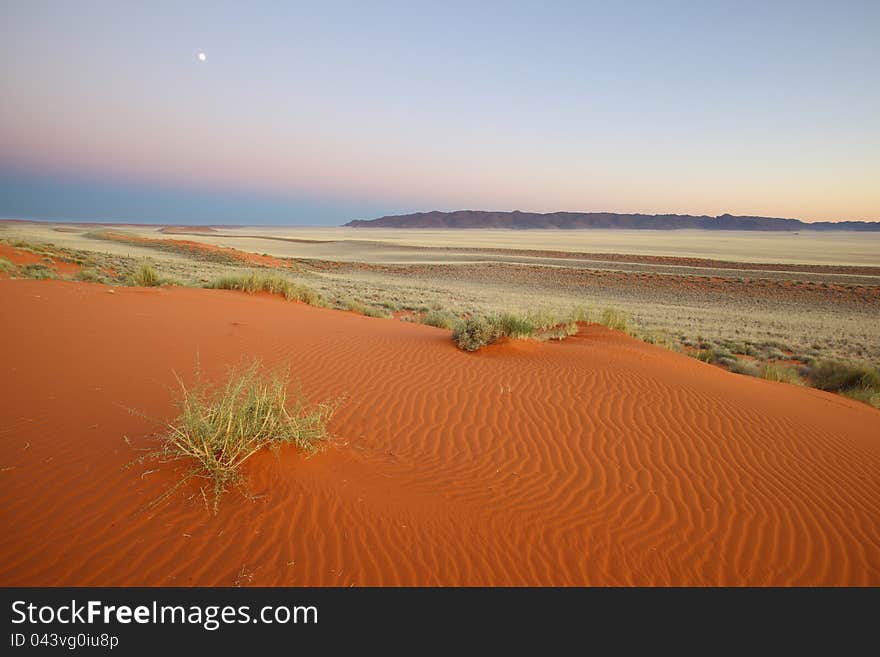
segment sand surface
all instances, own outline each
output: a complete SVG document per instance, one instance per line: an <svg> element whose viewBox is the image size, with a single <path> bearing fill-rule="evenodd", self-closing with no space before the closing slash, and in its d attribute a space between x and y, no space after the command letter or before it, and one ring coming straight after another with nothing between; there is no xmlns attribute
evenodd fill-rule
<svg viewBox="0 0 880 657"><path fill-rule="evenodd" d="M58 281L0 280L0 362L3 366L0 429L0 585L744 585L880 585L880 412L863 404L818 391L739 376L596 326L583 326L580 335L560 343L508 342L471 355L455 349L447 331L220 290L116 288ZM173 417L174 371L191 381L198 361L209 378L252 356L290 365L293 374L313 399L346 397L331 426L335 438L321 454L307 459L291 449L257 455L246 467L252 500L233 492L224 498L216 517L182 494L154 511L144 509L174 478L170 467L148 473L149 466L123 467L153 442L157 426L128 408L163 421Z"/></svg>

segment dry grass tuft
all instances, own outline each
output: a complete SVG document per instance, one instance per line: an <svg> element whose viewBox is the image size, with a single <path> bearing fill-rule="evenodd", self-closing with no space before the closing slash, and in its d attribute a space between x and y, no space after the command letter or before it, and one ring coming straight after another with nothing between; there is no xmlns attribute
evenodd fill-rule
<svg viewBox="0 0 880 657"><path fill-rule="evenodd" d="M220 277L204 286L208 288L217 289L238 290L250 293L265 292L282 296L286 299L302 302L311 305L324 305L321 296L314 290L280 275L257 272L252 272L248 274L232 274Z"/></svg>
<svg viewBox="0 0 880 657"><path fill-rule="evenodd" d="M258 360L245 369L232 371L223 386L215 388L200 381L193 387L187 387L180 379L179 417L167 424L160 449L152 453L152 457L162 462L187 460L193 463L180 480L155 503L159 503L176 490L194 478L207 479L212 487L214 512L218 507L220 498L230 487L240 483L242 465L257 451L270 446L293 445L306 452L315 452L319 442L327 436L327 425L336 407L332 402L310 405L302 394L297 394L291 399L288 393L288 373L282 370L269 375L263 373Z"/></svg>

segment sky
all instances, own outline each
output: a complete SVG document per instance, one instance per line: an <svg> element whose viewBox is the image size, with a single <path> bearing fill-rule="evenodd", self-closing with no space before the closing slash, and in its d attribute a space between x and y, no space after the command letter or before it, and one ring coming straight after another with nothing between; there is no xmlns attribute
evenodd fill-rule
<svg viewBox="0 0 880 657"><path fill-rule="evenodd" d="M401 212L462 209L763 215L818 220L880 220L880 2L660 2L273 2L53 2L0 0L0 217L68 220L329 225Z"/></svg>

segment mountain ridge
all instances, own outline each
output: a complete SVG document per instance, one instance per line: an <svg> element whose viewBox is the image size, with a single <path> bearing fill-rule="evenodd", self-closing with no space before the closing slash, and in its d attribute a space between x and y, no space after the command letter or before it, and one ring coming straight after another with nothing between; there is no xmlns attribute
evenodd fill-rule
<svg viewBox="0 0 880 657"><path fill-rule="evenodd" d="M449 212L435 211L385 216L370 220L352 220L343 226L361 228L379 227L388 228L501 228L525 230L532 229L643 229L666 230L684 229L723 230L787 231L805 230L873 232L880 231L880 221L805 222L799 219L752 216L737 216L726 214L716 216L667 214L629 214L605 212L563 212L541 213L515 211L501 212L474 210L460 210Z"/></svg>

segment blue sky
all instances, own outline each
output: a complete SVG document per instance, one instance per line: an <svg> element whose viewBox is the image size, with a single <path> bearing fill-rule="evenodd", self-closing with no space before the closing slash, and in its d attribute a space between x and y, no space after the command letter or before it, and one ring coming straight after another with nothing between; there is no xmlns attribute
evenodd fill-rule
<svg viewBox="0 0 880 657"><path fill-rule="evenodd" d="M880 219L880 2L696 2L264 3L2 2L0 58L0 216L159 222L329 224L405 211L466 208L495 209L760 214L817 220Z"/></svg>

